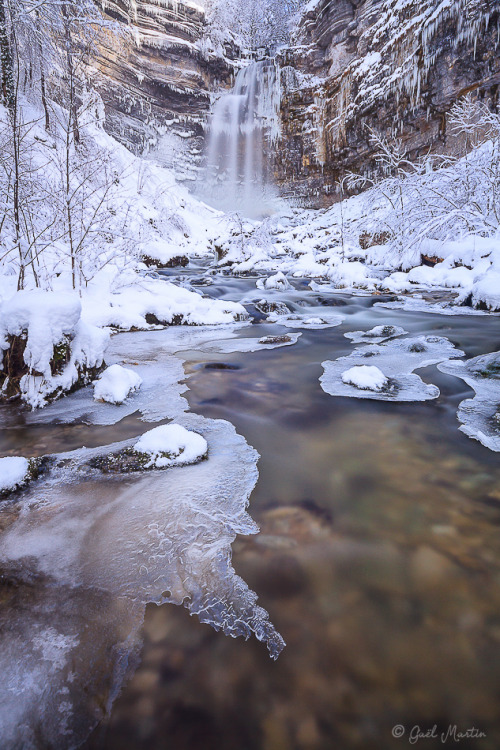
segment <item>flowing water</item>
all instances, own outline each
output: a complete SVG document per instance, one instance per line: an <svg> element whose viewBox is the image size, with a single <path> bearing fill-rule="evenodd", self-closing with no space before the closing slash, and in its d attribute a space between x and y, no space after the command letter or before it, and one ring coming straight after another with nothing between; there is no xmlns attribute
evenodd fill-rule
<svg viewBox="0 0 500 750"><path fill-rule="evenodd" d="M245 301L258 322L220 334L235 340L290 333L289 329L262 320L254 305L262 296L285 303L296 313L314 308L318 315L340 314L341 326L302 331L295 344L268 350L221 353L216 333L198 329L118 335L112 342L112 357L141 366L147 389L120 412L119 424L106 426L107 412L94 411L88 388L33 416L15 407L2 407L2 451L34 455L128 440L150 427L139 420L138 412L163 421L174 418L206 434L213 451L206 465L124 478L99 478L80 467L74 453L63 454L52 478L3 503L0 518L2 669L4 687L3 747L72 747L101 722L83 745L89 749L171 748L175 750L314 748L397 748L405 745L415 725L423 731L476 730L486 736L461 742L465 748L499 747L500 639L500 467L499 456L458 431L457 405L471 393L463 381L430 367L418 371L424 381L440 387L438 399L419 404L390 403L328 396L320 387L321 362L350 354L354 345L343 334L385 324L400 324L408 333L445 336L469 357L500 349L498 316L447 316L383 308L375 298L311 291L299 281L287 292L262 294L251 280L215 276L207 291L215 297ZM266 617L254 605L252 589L288 645L275 663L259 641L229 638L199 620L221 627L229 635L250 634L245 618L263 640L275 638ZM254 448L260 453L258 478L248 510L262 531L258 534L240 502L256 483ZM440 736L420 741L425 748L443 747ZM191 415L184 412L179 394L186 388ZM394 725L405 727L404 739L392 738ZM176 390L172 382L184 374L187 383ZM227 618L234 606L241 613L238 622ZM206 603L215 590L219 605Z"/></svg>
<svg viewBox="0 0 500 750"><path fill-rule="evenodd" d="M203 189L205 199L216 207L228 211L239 211L249 217L260 217L270 212L276 196L272 186L272 149L279 135L280 75L276 62L271 59L250 63L238 72L233 90L221 96L214 105L210 124L205 181Z"/></svg>

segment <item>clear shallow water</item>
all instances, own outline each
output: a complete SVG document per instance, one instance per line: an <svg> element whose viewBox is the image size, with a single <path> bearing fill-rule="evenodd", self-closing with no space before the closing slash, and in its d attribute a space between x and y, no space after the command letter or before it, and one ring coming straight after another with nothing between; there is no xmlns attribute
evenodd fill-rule
<svg viewBox="0 0 500 750"><path fill-rule="evenodd" d="M262 529L256 537L239 537L232 547L235 571L254 589L288 644L277 663L270 661L261 643L224 638L179 607L148 605L141 665L111 711L110 718L87 740L86 748L289 748L387 748L409 744L391 737L393 725L447 728L452 723L462 730L475 726L488 736L461 746L493 749L499 746L500 638L500 466L499 457L457 431L456 405L471 393L464 383L431 367L418 373L441 388L439 400L414 406L329 397L320 389L321 361L349 353L353 348L342 332L396 322L411 333L435 333L446 336L469 357L499 348L499 319L438 316L372 308L372 299L334 296L349 303L337 309L346 317L342 326L321 331L304 331L296 345L266 352L206 355L194 350L185 355L190 409L206 417L227 419L261 455L259 480L251 498L250 513ZM222 279L208 291L237 299L252 282ZM279 333L279 326L263 324L241 331L241 336ZM237 369L205 368L207 362L231 364ZM443 747L439 740L422 740L426 747ZM287 297L293 306L301 298L293 293Z"/></svg>

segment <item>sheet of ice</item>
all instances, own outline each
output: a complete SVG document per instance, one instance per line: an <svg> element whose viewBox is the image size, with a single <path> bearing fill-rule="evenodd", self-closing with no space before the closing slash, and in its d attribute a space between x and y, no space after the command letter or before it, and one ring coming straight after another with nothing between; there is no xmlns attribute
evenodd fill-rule
<svg viewBox="0 0 500 750"><path fill-rule="evenodd" d="M295 344L302 333L291 333L286 335L266 336L259 338L236 338L228 340L221 340L209 342L200 346L199 349L204 352L224 353L245 352L254 352L264 350L268 350Z"/></svg>
<svg viewBox="0 0 500 750"><path fill-rule="evenodd" d="M111 425L136 412L140 412L144 420L153 422L175 417L187 410L187 402L180 396L187 388L179 383L185 378L181 361L173 353L200 347L204 343L220 337L226 339L234 335L236 330L248 324L243 322L227 326L185 327L175 326L160 330L137 333L123 333L113 336L106 351L106 361L110 364L118 364L133 368L142 381L141 389L119 406L93 401L91 388L85 388L64 398L64 402L52 403L40 412L33 412L26 415L26 423L42 423L51 422L68 423L81 420L91 424Z"/></svg>
<svg viewBox="0 0 500 750"><path fill-rule="evenodd" d="M366 365L357 365L342 373L342 382L349 385L352 385L362 390L380 391L388 385L388 379L378 367Z"/></svg>
<svg viewBox="0 0 500 750"><path fill-rule="evenodd" d="M102 401L113 404L122 404L130 394L138 390L142 384L142 380L138 374L131 370L115 364L106 369L95 383L94 388L94 400L98 401Z"/></svg>
<svg viewBox="0 0 500 750"><path fill-rule="evenodd" d="M408 332L401 327L390 325L378 325L368 331L360 331L348 332L344 334L346 338L350 339L354 344L363 343L378 343L407 334Z"/></svg>
<svg viewBox="0 0 500 750"><path fill-rule="evenodd" d="M339 326L343 323L345 317L337 313L324 312L323 307L318 315L318 309L310 308L302 314L294 313L290 315L278 315L272 312L267 318L268 322L278 324L288 328L300 328L312 330L317 330Z"/></svg>
<svg viewBox="0 0 500 750"><path fill-rule="evenodd" d="M424 383L414 370L441 362L453 356L458 357L464 356L463 352L457 349L448 339L434 336L419 336L403 339L390 340L382 344L358 347L348 356L332 361L323 362L324 373L320 378L322 389L330 395L393 401L423 401L437 398L440 392L436 386ZM377 367L389 380L379 391L364 390L343 381L343 375L348 369L366 365Z"/></svg>
<svg viewBox="0 0 500 750"><path fill-rule="evenodd" d="M158 468L165 468L173 466L182 466L198 462L207 455L208 447L206 440L200 434L187 430L179 424L170 424L155 428L143 434L134 445L134 450L140 453L146 454L151 457L148 466L154 466Z"/></svg>
<svg viewBox="0 0 500 750"><path fill-rule="evenodd" d="M462 423L460 430L470 437L477 440L492 451L500 452L500 351L474 358L465 362L451 360L438 364L438 369L444 373L460 378L475 391L475 398L461 401L457 414L458 420Z"/></svg>
<svg viewBox="0 0 500 750"><path fill-rule="evenodd" d="M256 595L235 572L231 563L231 545L237 534L254 534L259 530L245 509L257 478L257 454L229 423L186 414L178 423L202 436L208 443L208 461L127 478L126 482L100 477L91 469L76 468L101 450L82 450L61 456L66 462L26 493L22 514L0 539L0 559L3 571L12 569L17 600L0 609L0 618L4 631L1 653L0 720L5 747L76 747L118 691L137 646L146 603L183 605L202 621L232 637L254 635L266 644L273 659L277 657L285 644L258 603ZM105 447L108 452L134 443L130 442Z"/></svg>
<svg viewBox="0 0 500 750"><path fill-rule="evenodd" d="M5 491L12 490L19 486L25 481L28 471L29 465L27 460L23 457L6 457L4 458L0 458L0 493Z"/></svg>

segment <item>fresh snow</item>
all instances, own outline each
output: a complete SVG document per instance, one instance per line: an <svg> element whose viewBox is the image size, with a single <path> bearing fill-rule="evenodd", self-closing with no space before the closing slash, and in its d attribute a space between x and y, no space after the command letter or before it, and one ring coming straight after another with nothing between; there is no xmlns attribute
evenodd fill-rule
<svg viewBox="0 0 500 750"><path fill-rule="evenodd" d="M140 439L135 443L134 450L150 456L149 466L153 465L157 468L162 468L192 464L198 462L207 455L208 448L207 441L200 435L177 424L172 424L164 426L157 427L142 435Z"/></svg>
<svg viewBox="0 0 500 750"><path fill-rule="evenodd" d="M362 390L381 391L388 383L388 379L380 369L375 366L357 365L342 373L342 382L356 387Z"/></svg>
<svg viewBox="0 0 500 750"><path fill-rule="evenodd" d="M97 401L102 401L114 404L122 404L129 395L139 389L142 383L141 377L135 372L116 364L106 369L94 385L94 399Z"/></svg>
<svg viewBox="0 0 500 750"><path fill-rule="evenodd" d="M15 489L25 482L28 473L29 463L24 457L6 457L0 459L0 492L4 492Z"/></svg>

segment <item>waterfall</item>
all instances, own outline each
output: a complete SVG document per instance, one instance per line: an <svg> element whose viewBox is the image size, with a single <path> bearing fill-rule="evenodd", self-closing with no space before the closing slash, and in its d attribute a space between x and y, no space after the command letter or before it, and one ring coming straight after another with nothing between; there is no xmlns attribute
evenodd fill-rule
<svg viewBox="0 0 500 750"><path fill-rule="evenodd" d="M238 211L249 217L260 217L272 212L273 191L272 174L273 150L280 133L280 105L281 97L279 68L274 60L268 59L252 63L239 71L232 91L220 97L214 105L210 123L204 196L212 205L227 211Z"/></svg>

